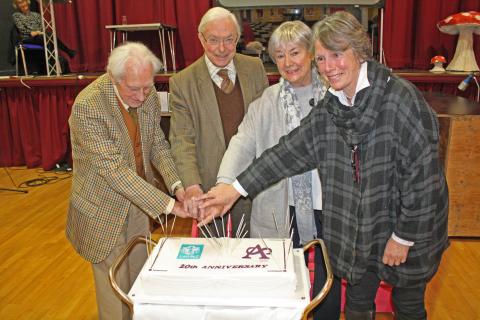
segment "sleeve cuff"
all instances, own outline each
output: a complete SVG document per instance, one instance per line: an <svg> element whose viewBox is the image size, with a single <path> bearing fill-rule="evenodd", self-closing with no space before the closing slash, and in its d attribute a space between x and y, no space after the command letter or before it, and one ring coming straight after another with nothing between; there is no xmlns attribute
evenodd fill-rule
<svg viewBox="0 0 480 320"><path fill-rule="evenodd" d="M414 242L405 240L400 238L399 237L394 234L396 233L392 233L391 239L392 239L397 242L403 245L408 246L410 247L414 245Z"/></svg>
<svg viewBox="0 0 480 320"><path fill-rule="evenodd" d="M245 190L240 184L238 181L239 180L235 180L233 184L232 185L236 190L238 192L244 197L247 197L248 195L248 194Z"/></svg>
<svg viewBox="0 0 480 320"><path fill-rule="evenodd" d="M182 186L182 184L180 180L179 180L172 184L170 191L171 189L171 194L174 195L175 195L175 193L177 189L177 188L181 188Z"/></svg>
<svg viewBox="0 0 480 320"><path fill-rule="evenodd" d="M165 215L167 215L171 213L172 213L175 202L175 199L171 198L170 201L167 206L165 210Z"/></svg>

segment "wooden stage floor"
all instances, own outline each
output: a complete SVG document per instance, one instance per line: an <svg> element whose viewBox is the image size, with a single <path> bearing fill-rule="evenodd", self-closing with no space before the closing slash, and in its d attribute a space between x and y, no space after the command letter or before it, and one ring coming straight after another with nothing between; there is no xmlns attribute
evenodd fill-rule
<svg viewBox="0 0 480 320"><path fill-rule="evenodd" d="M0 228L0 319L97 319L93 279L90 264L81 259L74 251L66 239L64 233L65 221L71 181L69 174L44 171L40 169L26 169L22 166L13 168L0 168L0 188L14 188L29 179L31 187L21 188L29 193L0 191L0 218L2 222ZM478 270L480 263L480 241L468 239L452 239L450 247L445 254L438 273L428 286L426 302L429 319L440 320L480 319L480 305L477 301L480 297L480 274ZM190 220L177 219L174 235L188 235L190 231ZM381 314L376 317L381 320L394 319L390 314ZM14 182L8 177L7 170Z"/></svg>

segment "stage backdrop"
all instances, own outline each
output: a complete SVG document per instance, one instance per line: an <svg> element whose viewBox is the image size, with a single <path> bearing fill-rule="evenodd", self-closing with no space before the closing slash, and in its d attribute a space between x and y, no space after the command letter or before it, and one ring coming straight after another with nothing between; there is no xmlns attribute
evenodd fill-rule
<svg viewBox="0 0 480 320"><path fill-rule="evenodd" d="M101 0L83 0L65 4L55 4L57 29L58 35L73 48L78 49L78 55L71 62L71 69L75 72L94 72L103 71L107 57L110 51L109 38L105 25L120 24L124 15L129 23L148 23L159 22L177 26L176 39L177 69L181 69L195 61L203 52L197 37L197 27L201 17L213 4L214 0ZM430 58L435 55L444 55L449 62L453 57L458 36L443 34L436 27L437 22L454 13L473 10L480 11L480 0L404 0L400 1L385 0L384 34L384 48L387 64L394 69L410 68L424 70L431 68ZM145 42L158 54L158 36L153 32L144 32L140 33L131 33L129 40L137 40ZM474 34L474 48L478 62L480 63L480 36Z"/></svg>
<svg viewBox="0 0 480 320"><path fill-rule="evenodd" d="M55 4L57 32L60 38L70 46L78 51L77 56L70 62L72 72L103 72L110 51L109 34L104 25L121 24L122 16L126 16L128 23L146 23L159 22L177 26L176 38L177 70L189 65L202 54L202 49L197 37L197 27L201 17L213 4L214 0L73 0L71 4ZM433 55L443 54L449 62L453 57L458 36L443 34L436 27L437 22L454 13L473 10L480 11L480 0L385 0L384 37L384 48L387 64L394 69L414 69L427 70L431 68L430 59ZM11 24L11 1L5 1L1 8L2 16L7 19L2 19L0 38L4 44L8 39L8 31ZM158 36L153 32L132 33L130 40L145 41L155 52L159 53ZM13 69L6 65L6 44L0 52L0 70ZM480 63L480 36L474 34L474 49L476 53L477 62Z"/></svg>
<svg viewBox="0 0 480 320"><path fill-rule="evenodd" d="M417 69L426 70L431 68L430 59L436 55L444 55L449 63L454 56L458 35L450 35L440 32L436 26L437 22L455 13L467 11L480 11L480 0L424 0L420 1L414 0L386 0L385 7L384 30L384 49L387 65L394 69ZM476 54L476 61L480 66L480 35L474 35L474 50Z"/></svg>
<svg viewBox="0 0 480 320"><path fill-rule="evenodd" d="M107 58L110 51L109 32L105 29L106 25L122 24L122 16L125 16L128 24L154 23L163 23L178 27L175 33L177 69L182 68L196 60L202 53L202 48L197 36L197 27L201 17L212 5L212 0L101 0L75 0L68 4L55 4L55 13L58 36L72 48L76 48L78 52L77 56L70 62L72 72L98 72L104 70ZM129 40L146 42L153 51L159 54L159 47L158 32L136 32L129 34Z"/></svg>

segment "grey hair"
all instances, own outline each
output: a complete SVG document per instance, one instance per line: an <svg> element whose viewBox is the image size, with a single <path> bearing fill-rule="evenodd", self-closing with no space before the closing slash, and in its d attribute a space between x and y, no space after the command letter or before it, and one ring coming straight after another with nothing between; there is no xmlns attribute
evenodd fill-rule
<svg viewBox="0 0 480 320"><path fill-rule="evenodd" d="M136 66L144 66L150 63L153 69L153 73L157 73L162 68L162 64L159 59L155 56L151 50L147 48L144 44L136 42L128 42L113 49L108 59L107 70L117 82L123 78L125 71L127 62L131 62Z"/></svg>
<svg viewBox="0 0 480 320"><path fill-rule="evenodd" d="M17 1L19 0L13 0L12 3L12 5L14 9L18 9L17 5ZM26 0L26 1L28 4L29 6L31 3L31 1L30 0Z"/></svg>
<svg viewBox="0 0 480 320"><path fill-rule="evenodd" d="M199 24L198 29L198 33L203 33L205 30L207 24L213 21L218 20L225 18L230 18L234 23L236 27L237 31L237 37L240 38L241 32L240 26L236 17L233 13L226 9L221 7L214 7L210 9L209 9L203 16Z"/></svg>
<svg viewBox="0 0 480 320"><path fill-rule="evenodd" d="M278 26L274 31L271 36L268 45L268 51L271 58L275 63L275 51L288 43L298 44L304 47L308 50L310 50L312 45L312 31L306 24L301 21L287 21Z"/></svg>
<svg viewBox="0 0 480 320"><path fill-rule="evenodd" d="M319 41L326 49L337 52L342 52L350 48L351 48L358 58L362 61L371 60L371 43L367 33L357 19L351 14L345 11L340 11L326 17L318 22L313 27L313 37L314 41Z"/></svg>

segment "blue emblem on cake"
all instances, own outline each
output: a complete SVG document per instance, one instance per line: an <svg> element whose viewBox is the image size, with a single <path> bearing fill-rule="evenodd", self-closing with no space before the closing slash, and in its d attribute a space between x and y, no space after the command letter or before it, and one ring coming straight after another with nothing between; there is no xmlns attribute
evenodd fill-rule
<svg viewBox="0 0 480 320"><path fill-rule="evenodd" d="M177 258L178 259L200 259L204 246L203 244L182 244L179 251Z"/></svg>

